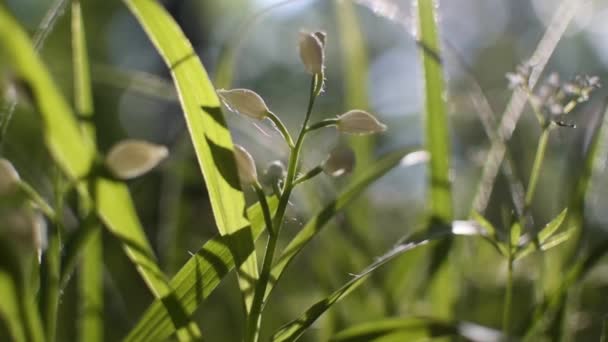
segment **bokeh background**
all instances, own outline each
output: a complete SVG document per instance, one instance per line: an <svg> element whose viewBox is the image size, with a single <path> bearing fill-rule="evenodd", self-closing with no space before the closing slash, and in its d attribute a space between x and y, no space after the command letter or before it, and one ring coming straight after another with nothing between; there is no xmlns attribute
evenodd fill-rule
<svg viewBox="0 0 608 342"><path fill-rule="evenodd" d="M255 89L294 133L302 120L307 99L308 77L298 59L297 40L299 30L323 30L327 32L327 82L325 94L319 99L313 119L320 119L341 113L356 105L375 113L390 129L372 141L375 157L402 146L423 146L423 85L419 52L413 39L416 23L411 0L363 0L346 2L327 0L228 0L218 1L178 0L162 2L187 34L214 81L227 46L238 46L230 86ZM171 275L208 239L216 233L207 194L186 133L184 121L168 71L138 23L121 1L87 0L83 5L92 71L98 143L103 151L126 136L168 145L172 155L161 167L146 176L129 183L139 214L164 270ZM474 87L481 87L497 116L502 113L511 93L504 75L531 56L559 4L554 0L442 0L439 6L451 134L454 200L457 219L467 218L489 144L471 97ZM301 313L312 303L339 286L423 222L426 205L426 168L420 166L396 168L364 193L365 217L348 211L338 216L293 264L267 305L266 334ZM415 314L434 315L432 303L420 295L415 255L396 260L321 320L305 338L311 341L324 340L332 332L376 317ZM602 90L570 116L578 128L558 130L551 138L548 159L544 165L533 212L537 222L546 222L565 207L606 91ZM453 307L453 316L499 329L506 266L497 255L473 242L463 241L454 257L459 257L458 298ZM587 0L561 40L546 70L558 72L565 80L579 74L599 75L605 81L608 68L608 2ZM126 334L153 298L115 240L106 235L104 240L107 341L115 341ZM49 196L53 168L41 138L39 121L31 106L20 104L8 126L0 154L14 162L22 177ZM597 337L608 307L608 265L602 265L579 287L566 322L568 336L577 342ZM235 279L231 274L197 312L197 320L212 342L236 340L245 324ZM288 156L279 134L267 126L224 111L236 142L250 149L261 171L271 161ZM68 10L47 37L41 54L67 98L72 98L71 48ZM286 236L291 236L349 180L321 177L297 192L291 204ZM354 33L365 45L363 76L354 96L346 87L344 55L350 52L340 30L340 14L345 5L354 10L358 24ZM599 239L606 238L608 177L603 159L594 173L592 186L587 198L586 229ZM510 144L517 176L526 183L540 131L534 116L527 109ZM546 277L536 259L516 266L515 309L523 318L540 292L534 281L543 276L545 286L554 286L561 274ZM33 35L53 0L4 0L12 12ZM329 129L307 140L303 164L305 169L319 163L332 147L350 142ZM70 286L61 299L59 341L75 340L76 290ZM502 210L513 208L505 179L500 176L491 199L487 216L498 224Z"/></svg>

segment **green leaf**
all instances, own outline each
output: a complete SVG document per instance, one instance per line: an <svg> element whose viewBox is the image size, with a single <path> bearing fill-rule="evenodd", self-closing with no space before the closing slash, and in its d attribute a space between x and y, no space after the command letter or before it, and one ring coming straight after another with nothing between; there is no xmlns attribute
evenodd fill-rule
<svg viewBox="0 0 608 342"><path fill-rule="evenodd" d="M315 321L335 304L343 299L362 284L376 270L381 266L401 255L418 247L423 246L433 241L448 238L452 236L452 232L443 230L443 231L411 239L397 245L379 258L360 273L354 277L339 289L313 305L308 309L298 318L286 324L277 331L273 336L272 341L276 342L291 341L296 341Z"/></svg>
<svg viewBox="0 0 608 342"><path fill-rule="evenodd" d="M360 342L373 341L379 338L398 333L400 334L401 341L410 341L423 340L435 337L456 335L458 331L456 326L451 323L427 318L413 317L405 317L403 318L385 318L380 320L362 323L346 329L334 335L331 340L333 342Z"/></svg>
<svg viewBox="0 0 608 342"><path fill-rule="evenodd" d="M336 213L347 205L373 182L400 163L408 155L414 157L424 151L413 151L409 148L404 148L389 154L372 164L373 165L361 173L360 177L351 183L340 195L317 214L311 218L308 222L297 234L284 249L279 258L271 273L272 277L276 280L267 287L266 297L270 292L281 276L286 267L292 262L295 257L313 238L319 234L321 230L328 221L334 217Z"/></svg>
<svg viewBox="0 0 608 342"><path fill-rule="evenodd" d="M157 49L170 71L177 89L187 125L199 164L207 187L214 216L220 234L225 235L235 234L239 231L247 232L248 221L244 216L245 202L239 183L233 153L233 145L230 134L220 108L219 100L203 66L191 45L178 25L161 4L154 0L125 0L124 2L135 16ZM249 256L240 267L239 285L243 294L246 308L250 308L252 297L251 291L247 291L252 281L258 278L258 270L254 250L245 250ZM245 246L253 244L251 235ZM240 246L230 246L238 249Z"/></svg>
<svg viewBox="0 0 608 342"><path fill-rule="evenodd" d="M174 321L174 314L171 310L175 302L182 303L189 317L199 306L215 289L223 278L237 265L241 264L249 253L243 250L235 252L232 247L248 241L248 235L253 235L256 240L263 233L265 225L260 205L256 204L248 209L248 216L251 220L250 233L246 230L241 230L229 235L219 235L206 242L186 263L173 278L170 284L175 290L174 297L157 299L152 303L126 338L125 341L164 341L176 331L176 325ZM275 212L278 201L275 197L268 200L271 212ZM254 245L250 244L249 250L253 251Z"/></svg>
<svg viewBox="0 0 608 342"><path fill-rule="evenodd" d="M539 240L541 244L544 242L556 232L564 221L568 212L568 208L566 208L545 226L541 230L538 235Z"/></svg>
<svg viewBox="0 0 608 342"><path fill-rule="evenodd" d="M444 81L437 22L435 10L438 6L436 0L417 0L418 6L419 37L418 41L420 48L424 71L425 87L425 112L426 140L427 149L431 155L429 179L430 183L430 194L429 203L431 210L431 217L445 224L452 220L452 204L451 183L449 175L450 145L445 98Z"/></svg>

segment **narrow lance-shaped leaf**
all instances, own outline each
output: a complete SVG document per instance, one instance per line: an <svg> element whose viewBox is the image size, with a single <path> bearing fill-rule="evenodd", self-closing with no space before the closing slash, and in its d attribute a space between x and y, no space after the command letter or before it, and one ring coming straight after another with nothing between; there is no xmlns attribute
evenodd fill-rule
<svg viewBox="0 0 608 342"><path fill-rule="evenodd" d="M178 92L180 101L197 158L204 177L217 227L221 235L233 234L247 226L248 222L244 216L245 202L239 183L233 153L233 146L230 134L220 110L219 100L205 70L187 38L174 20L158 2L153 0L123 0L127 6L138 20L170 70ZM252 294L248 289L252 280L258 278L257 262L253 250L246 250L250 255L240 269L239 283L245 302L245 307L250 309ZM244 249L253 242L250 238L248 244L241 246L230 246L236 249Z"/></svg>

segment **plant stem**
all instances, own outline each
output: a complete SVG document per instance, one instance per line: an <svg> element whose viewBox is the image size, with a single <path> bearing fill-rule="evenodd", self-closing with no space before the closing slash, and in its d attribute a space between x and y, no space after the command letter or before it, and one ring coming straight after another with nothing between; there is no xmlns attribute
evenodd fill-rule
<svg viewBox="0 0 608 342"><path fill-rule="evenodd" d="M291 151L285 185L284 185L275 216L270 224L271 225L269 237L266 247L261 273L256 285L251 310L246 323L245 342L257 342L259 338L264 300L266 296L266 292L270 278L274 256L284 216L294 184L297 167L300 153L306 132L306 128L313 108L316 97L317 82L319 82L319 75L314 75L311 82L309 102L307 108L306 115L296 142Z"/></svg>
<svg viewBox="0 0 608 342"><path fill-rule="evenodd" d="M317 166L298 178L294 181L293 186L295 186L314 177L322 172L323 172L323 168L321 166Z"/></svg>
<svg viewBox="0 0 608 342"><path fill-rule="evenodd" d="M546 152L547 146L550 130L550 126L544 126L538 143L535 157L534 162L531 173L529 182L526 193L524 207L524 212L528 211L534 197L535 192L542 165Z"/></svg>
<svg viewBox="0 0 608 342"><path fill-rule="evenodd" d="M508 338L510 334L511 318L512 297L513 285L513 257L511 249L511 246L509 246L508 264L507 277L506 289L503 308L503 320L502 324L503 330L504 335Z"/></svg>
<svg viewBox="0 0 608 342"><path fill-rule="evenodd" d="M337 125L338 121L338 119L334 118L330 119L326 119L318 122L306 128L307 132L309 132L325 127Z"/></svg>
<svg viewBox="0 0 608 342"><path fill-rule="evenodd" d="M281 120L275 114L271 112L267 112L267 116L275 125L282 135L284 139L290 148L294 148L294 143L292 138L288 130Z"/></svg>

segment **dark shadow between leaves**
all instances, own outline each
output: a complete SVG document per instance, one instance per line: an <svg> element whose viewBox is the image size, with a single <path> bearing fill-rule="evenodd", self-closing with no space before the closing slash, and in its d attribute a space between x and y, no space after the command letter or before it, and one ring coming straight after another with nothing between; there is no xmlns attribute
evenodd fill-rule
<svg viewBox="0 0 608 342"><path fill-rule="evenodd" d="M232 189L241 190L236 167L236 164L233 151L217 144L211 139L205 135L205 138L210 148L213 160L219 172L224 179Z"/></svg>

